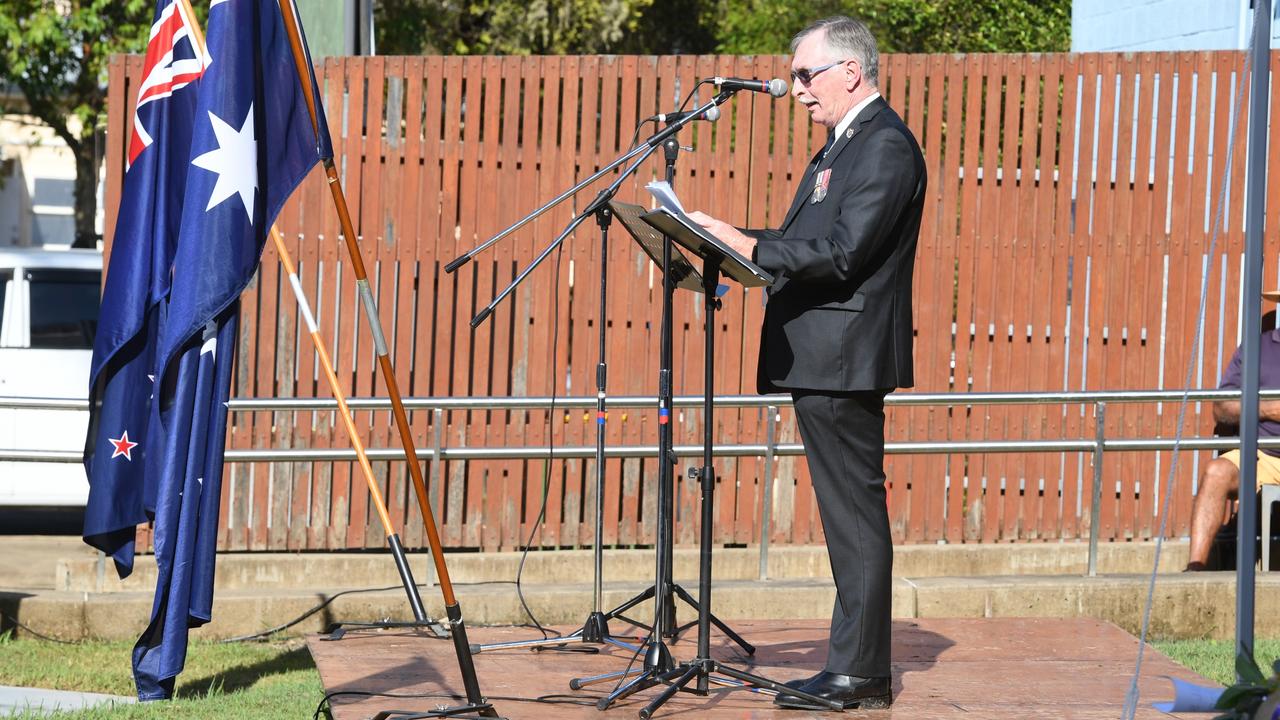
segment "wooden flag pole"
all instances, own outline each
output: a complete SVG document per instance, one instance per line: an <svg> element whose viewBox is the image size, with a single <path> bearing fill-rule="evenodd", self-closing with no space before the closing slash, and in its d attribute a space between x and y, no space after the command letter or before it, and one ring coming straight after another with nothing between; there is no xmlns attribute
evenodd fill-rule
<svg viewBox="0 0 1280 720"><path fill-rule="evenodd" d="M399 537L395 531L387 511L385 502L378 487L364 446L347 405L345 396L319 332L312 310L304 293L293 262L277 226L273 224L270 233L286 271L298 305L301 311L333 395L339 407L339 412L356 454L403 583L416 621L421 624L430 622L425 610Z"/></svg>
<svg viewBox="0 0 1280 720"><path fill-rule="evenodd" d="M372 295L342 186L332 157L323 158L325 172L366 315L368 319L383 380L392 404L393 413L422 515L431 553L445 604L449 626L460 668L468 702L477 714L488 717L497 717L496 713L481 695L460 606L455 595L444 557L437 527L428 497L422 471L409 429L409 424L390 359L375 301ZM298 75L314 128L318 128L318 110L313 92L312 70L302 42L299 26L291 0L278 0L290 42Z"/></svg>

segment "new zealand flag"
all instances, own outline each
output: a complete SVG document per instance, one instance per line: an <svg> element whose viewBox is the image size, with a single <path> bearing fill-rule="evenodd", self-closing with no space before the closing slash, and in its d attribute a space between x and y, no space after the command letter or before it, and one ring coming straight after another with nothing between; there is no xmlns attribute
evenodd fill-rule
<svg viewBox="0 0 1280 720"><path fill-rule="evenodd" d="M125 252L151 256L145 283L129 284L122 292L159 289L160 299L144 309L141 327L122 347L137 346L145 385L134 385L126 399L146 408L110 406L110 391L103 393L90 443L109 429L108 421L132 411L145 418L145 434L128 462L141 464L141 473L130 486L109 473L95 505L98 462L120 446L99 444L87 455L91 484L90 507L86 509L86 540L91 541L90 516L95 530L135 519L138 498L144 514L153 517L158 579L151 622L133 650L133 665L140 699L170 698L185 661L188 630L211 619L214 567L229 390L234 360L239 296L256 271L270 225L289 196L318 160L332 156L328 131L303 41L301 49L311 98L303 89L279 4L262 0L215 0L210 5L207 51L194 50L207 59L183 137L172 122L166 140L186 139L186 146L171 145L166 155L169 178L183 177L180 195L152 179L135 183L151 191L152 217L166 218L165 233L148 235L149 248ZM112 295L120 238L113 249L103 307L104 316L117 303L126 308L138 300ZM95 371L95 387L109 386L131 365L105 363L118 372ZM151 131L152 140L129 169L130 177L146 165L147 154L164 140ZM132 528L129 524L112 551L119 567Z"/></svg>
<svg viewBox="0 0 1280 720"><path fill-rule="evenodd" d="M159 0L150 35L128 151L128 163L106 280L91 368L90 393L91 420L85 446L85 465L90 484L83 531L84 541L112 556L121 578L132 572L136 525L148 520L146 509L155 507L155 478L144 472L159 330L164 318L189 163L197 83L208 63L194 19L185 12L183 2Z"/></svg>

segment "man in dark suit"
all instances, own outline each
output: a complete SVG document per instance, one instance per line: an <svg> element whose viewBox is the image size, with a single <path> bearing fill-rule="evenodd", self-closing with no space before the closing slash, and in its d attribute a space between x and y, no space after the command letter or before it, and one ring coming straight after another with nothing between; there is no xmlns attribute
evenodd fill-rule
<svg viewBox="0 0 1280 720"><path fill-rule="evenodd" d="M886 707L891 701L890 635L892 550L884 482L884 398L890 390L913 385L911 286L926 180L924 161L914 136L878 93L878 50L866 25L844 16L817 21L792 41L792 95L829 134L827 147L812 159L782 225L777 230L740 230L699 212L691 216L705 228L773 274L762 332L758 378L759 391L791 393L825 530L837 593L824 672L791 685L851 707ZM782 707L822 710L798 697L781 694L774 701Z"/></svg>

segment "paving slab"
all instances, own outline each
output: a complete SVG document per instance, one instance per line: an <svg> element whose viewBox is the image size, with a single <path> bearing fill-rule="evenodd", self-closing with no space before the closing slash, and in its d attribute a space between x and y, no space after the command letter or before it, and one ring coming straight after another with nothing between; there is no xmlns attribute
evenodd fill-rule
<svg viewBox="0 0 1280 720"><path fill-rule="evenodd" d="M136 700L130 697L91 693L7 686L0 686L0 716L15 715L25 711L39 711L44 714L50 714L107 705L133 704Z"/></svg>

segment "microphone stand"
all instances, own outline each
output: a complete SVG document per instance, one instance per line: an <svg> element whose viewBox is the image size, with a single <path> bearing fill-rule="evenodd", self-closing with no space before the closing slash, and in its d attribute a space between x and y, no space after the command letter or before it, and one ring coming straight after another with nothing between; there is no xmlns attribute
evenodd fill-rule
<svg viewBox="0 0 1280 720"><path fill-rule="evenodd" d="M667 180L671 179L674 148L678 148L674 136L681 128L729 99L735 91L723 91L698 109L673 122L624 155L475 248L447 264L445 272L453 272L480 253L612 170L639 156L638 160L622 171L532 262L471 321L473 329L490 316L495 308L589 216L595 215L601 230L601 259L600 320L598 327L596 474L593 610L580 628L565 636L469 646L473 654L496 649L536 648L567 645L571 642L610 644L635 652L638 648L613 637L607 622L655 594L654 587L606 613L602 607L604 457L607 365L605 358L606 341L604 317L606 309L608 230L613 218L609 202L625 180L659 147L668 147ZM659 575L658 582L670 588L670 549L668 544L665 575ZM669 368L670 345L664 345L663 357L664 367ZM664 303L664 328L669 322L669 307ZM669 260L669 240L665 245L664 260ZM668 653L664 669L672 667ZM670 468L664 461L661 466L670 474ZM661 574L663 560L660 555L659 570ZM664 524L669 535L670 521ZM575 679L570 686L578 689Z"/></svg>

